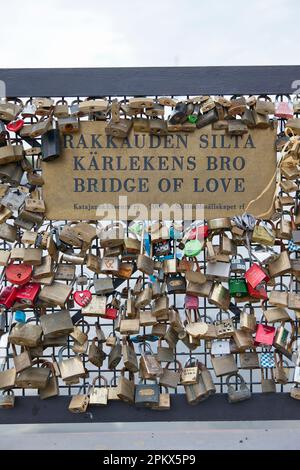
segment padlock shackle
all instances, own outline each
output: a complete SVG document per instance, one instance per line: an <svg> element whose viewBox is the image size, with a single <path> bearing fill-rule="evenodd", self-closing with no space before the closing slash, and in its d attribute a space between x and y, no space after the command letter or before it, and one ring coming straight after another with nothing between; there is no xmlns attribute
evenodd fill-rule
<svg viewBox="0 0 300 470"><path fill-rule="evenodd" d="M243 377L238 373L233 373L229 374L226 378L226 385L229 386L230 384L230 380L233 376L234 378L235 376L236 380L239 380L240 384L245 384L245 381Z"/></svg>
<svg viewBox="0 0 300 470"><path fill-rule="evenodd" d="M153 352L151 347L149 343L145 341L143 341L138 344L140 345L138 345L141 356L152 355L153 355ZM144 345L144 351L142 348ZM147 352L148 349L148 354Z"/></svg>
<svg viewBox="0 0 300 470"><path fill-rule="evenodd" d="M224 312L227 316L229 321L230 319L230 312L220 309L220 310L216 315L216 320L215 318L216 323L218 321L222 322L223 320L221 319L223 315Z"/></svg>
<svg viewBox="0 0 300 470"><path fill-rule="evenodd" d="M108 388L108 381L104 375L99 375L99 376L94 378L92 382L92 387L94 390L96 382L99 381L99 384L101 388L101 380L103 380L104 384L104 388Z"/></svg>
<svg viewBox="0 0 300 470"><path fill-rule="evenodd" d="M176 359L177 360L167 362L166 367L165 365L165 369L169 369L170 364L174 363L174 364L178 366L179 373L180 372L182 372L183 368L182 369L182 365L180 361ZM176 369L177 371L177 368Z"/></svg>
<svg viewBox="0 0 300 470"><path fill-rule="evenodd" d="M83 327L83 333L87 334L87 336L90 330L90 325L87 321L82 318L83 319L80 319L73 325L78 327L82 325ZM84 327L88 327L87 328L86 332L84 331Z"/></svg>
<svg viewBox="0 0 300 470"><path fill-rule="evenodd" d="M184 368L186 368L190 366L193 367L198 367L199 362L197 358L193 356L191 356L186 362L184 365Z"/></svg>

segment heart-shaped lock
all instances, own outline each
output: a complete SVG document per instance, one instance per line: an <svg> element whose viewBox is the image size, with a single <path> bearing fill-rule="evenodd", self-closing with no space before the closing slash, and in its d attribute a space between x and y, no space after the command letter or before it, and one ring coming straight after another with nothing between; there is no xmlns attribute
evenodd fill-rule
<svg viewBox="0 0 300 470"><path fill-rule="evenodd" d="M83 290L81 291L75 291L73 295L74 300L79 306L83 307L87 306L90 302L92 298L92 293L88 290Z"/></svg>
<svg viewBox="0 0 300 470"><path fill-rule="evenodd" d="M12 263L7 266L5 273L7 280L13 284L19 285L23 285L29 282L31 278L32 274L32 266L29 265Z"/></svg>
<svg viewBox="0 0 300 470"><path fill-rule="evenodd" d="M85 275L81 275L83 276L77 276L76 281L76 286L83 286L87 284L88 284L88 288L83 290L76 290L73 294L73 298L76 303L81 307L85 307L91 302L92 298L92 294L90 290L91 285L91 281L89 277Z"/></svg>
<svg viewBox="0 0 300 470"><path fill-rule="evenodd" d="M13 121L12 121L6 125L7 130L13 132L18 132L23 128L24 124L24 120L22 119L17 119Z"/></svg>

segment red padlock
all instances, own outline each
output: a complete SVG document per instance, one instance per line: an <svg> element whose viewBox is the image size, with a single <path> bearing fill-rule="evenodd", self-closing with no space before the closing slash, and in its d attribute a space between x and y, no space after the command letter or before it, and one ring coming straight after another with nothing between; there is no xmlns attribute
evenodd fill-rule
<svg viewBox="0 0 300 470"><path fill-rule="evenodd" d="M276 328L272 326L266 325L260 323L260 324L257 325L254 345L257 346L271 346L273 345L273 341L276 333Z"/></svg>
<svg viewBox="0 0 300 470"><path fill-rule="evenodd" d="M107 304L106 308L106 312L104 316L101 318L104 318L112 320L116 320L118 316L118 309L111 304Z"/></svg>
<svg viewBox="0 0 300 470"><path fill-rule="evenodd" d="M22 119L17 119L13 121L12 121L6 125L7 130L13 132L18 132L23 128L24 124L24 120Z"/></svg>
<svg viewBox="0 0 300 470"><path fill-rule="evenodd" d="M245 274L245 278L248 284L250 284L254 289L263 281L268 282L270 279L266 273L259 265L254 263L246 272Z"/></svg>
<svg viewBox="0 0 300 470"><path fill-rule="evenodd" d="M5 286L7 287L3 287L0 293L0 305L3 306L7 308L11 308L15 301L17 292L17 287L13 286Z"/></svg>
<svg viewBox="0 0 300 470"><path fill-rule="evenodd" d="M17 288L16 300L22 303L30 305L34 304L35 301L37 297L41 287L41 285L36 283L29 283Z"/></svg>
<svg viewBox="0 0 300 470"><path fill-rule="evenodd" d="M184 305L186 309L198 309L199 307L199 298L196 296L191 295L187 294L185 296Z"/></svg>
<svg viewBox="0 0 300 470"><path fill-rule="evenodd" d="M88 283L88 287L87 285L87 289L81 290L76 290L73 294L73 298L76 303L81 307L85 307L91 302L92 298L92 294L90 290L91 282L87 283L90 278L88 278L90 277L85 275L83 276L78 276L76 279L76 286L79 286L77 285L83 286Z"/></svg>
<svg viewBox="0 0 300 470"><path fill-rule="evenodd" d="M32 274L32 270L33 270L32 266L23 264L10 263L6 268L5 273L7 280L13 284L19 285L23 285L28 283L30 281Z"/></svg>
<svg viewBox="0 0 300 470"><path fill-rule="evenodd" d="M201 225L203 226L198 226L193 228L188 234L188 239L191 240L197 239L201 241L202 240L206 239L209 235L209 230L208 225Z"/></svg>
<svg viewBox="0 0 300 470"><path fill-rule="evenodd" d="M75 291L73 294L74 301L80 306L83 307L87 306L91 301L92 299L92 293L88 290L83 290L81 291Z"/></svg>
<svg viewBox="0 0 300 470"><path fill-rule="evenodd" d="M249 295L254 298L265 300L269 299L268 298L267 292L263 285L261 284L260 284L255 288L254 288L248 283L247 282L247 287Z"/></svg>

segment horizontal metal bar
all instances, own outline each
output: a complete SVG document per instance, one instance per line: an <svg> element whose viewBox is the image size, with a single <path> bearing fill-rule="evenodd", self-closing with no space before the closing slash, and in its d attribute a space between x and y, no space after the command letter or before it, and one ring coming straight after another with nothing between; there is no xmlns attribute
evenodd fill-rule
<svg viewBox="0 0 300 470"><path fill-rule="evenodd" d="M91 406L86 413L75 414L68 411L68 405L71 397L63 396L41 401L38 397L16 397L16 404L14 409L0 409L0 424L55 423L113 422L184 421L229 421L252 420L300 420L300 405L298 401L291 398L288 393L266 394L253 394L251 399L240 403L229 404L225 394L217 394L195 406L188 405L184 395L172 395L171 400L171 409L166 411L159 411L146 408L139 408L118 401L112 402L103 407Z"/></svg>
<svg viewBox="0 0 300 470"><path fill-rule="evenodd" d="M7 96L17 97L40 96L81 96L170 95L221 94L282 94L296 92L292 87L293 82L300 79L300 65L280 66L274 66L239 66L193 67L161 67L117 68L85 68L21 69L0 69L0 79L6 83L7 91Z"/></svg>

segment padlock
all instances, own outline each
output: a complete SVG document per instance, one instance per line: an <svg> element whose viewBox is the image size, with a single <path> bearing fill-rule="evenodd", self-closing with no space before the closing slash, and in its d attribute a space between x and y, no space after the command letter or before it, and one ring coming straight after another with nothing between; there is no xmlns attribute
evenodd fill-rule
<svg viewBox="0 0 300 470"><path fill-rule="evenodd" d="M173 124L177 124L181 123L185 121L187 116L187 112L188 108L187 109L187 104L183 102L180 102L176 103L175 107L168 118L168 122L173 125Z"/></svg>
<svg viewBox="0 0 300 470"><path fill-rule="evenodd" d="M9 163L5 165L0 165L0 179L2 183L9 183L11 186L15 187L19 185L23 177L24 173L24 172L21 165L17 162L18 163Z"/></svg>
<svg viewBox="0 0 300 470"><path fill-rule="evenodd" d="M60 147L60 134L58 129L51 129L42 135L41 142L41 155L42 161L46 161L46 162L55 160L55 159L59 158L61 150Z"/></svg>
<svg viewBox="0 0 300 470"><path fill-rule="evenodd" d="M246 303L243 308L243 310L240 314L240 329L246 331L253 333L256 331L256 319L255 312L253 307L250 303ZM248 306L250 308L250 312L248 313L246 312Z"/></svg>
<svg viewBox="0 0 300 470"><path fill-rule="evenodd" d="M70 312L67 310L61 310L53 313L49 313L45 315L41 315L40 320L41 325L44 337L51 336L59 337L64 336L68 334L72 335L75 340L74 333L74 326L71 319Z"/></svg>
<svg viewBox="0 0 300 470"><path fill-rule="evenodd" d="M9 409L14 407L15 403L15 396L13 390L9 389L5 390L4 390L0 396L0 408L3 409Z"/></svg>
<svg viewBox="0 0 300 470"><path fill-rule="evenodd" d="M0 292L0 306L6 307L7 308L11 308L13 305L15 301L17 292L17 287L13 286L7 286L2 288Z"/></svg>
<svg viewBox="0 0 300 470"><path fill-rule="evenodd" d="M229 290L230 296L240 298L244 297L248 295L248 290L246 280L243 278L237 278L239 277L233 278L231 277L229 280Z"/></svg>
<svg viewBox="0 0 300 470"><path fill-rule="evenodd" d="M89 278L89 281L87 289L77 290L73 293L73 298L76 303L81 307L85 307L86 306L91 302L92 298L92 294L90 290L91 285L91 281ZM75 285L77 288L79 280L79 277L77 277Z"/></svg>
<svg viewBox="0 0 300 470"><path fill-rule="evenodd" d="M239 254L237 254L232 257L230 265L230 272L236 274L244 274L246 271L246 264L244 258Z"/></svg>
<svg viewBox="0 0 300 470"><path fill-rule="evenodd" d="M134 375L132 372L128 371L129 375L129 378L127 379L124 374L125 374L125 369L124 367L121 371L121 375L119 378L116 393L117 397L121 400L128 403L134 403L135 394L135 390Z"/></svg>
<svg viewBox="0 0 300 470"><path fill-rule="evenodd" d="M62 355L63 351L67 349L67 346L65 346L60 349L58 354L59 360L58 364L59 366L61 377L64 380L70 380L80 378L85 376L85 371L84 366L78 354L74 356L64 359Z"/></svg>
<svg viewBox="0 0 300 470"><path fill-rule="evenodd" d="M287 273L291 271L291 263L288 251L287 250L283 250L275 261L270 262L268 265L268 270L271 278L272 277L277 277Z"/></svg>
<svg viewBox="0 0 300 470"><path fill-rule="evenodd" d="M278 98L278 94L275 98L275 111L274 116L278 118L289 119L293 117L294 110L293 109L293 104L289 96L290 95L286 95L288 99L288 101L279 101Z"/></svg>
<svg viewBox="0 0 300 470"><path fill-rule="evenodd" d="M254 289L263 281L268 282L270 279L266 273L262 268L261 266L255 263L253 263L251 267L247 270L245 274L245 278L248 284L250 284Z"/></svg>
<svg viewBox="0 0 300 470"><path fill-rule="evenodd" d="M120 362L122 358L122 346L121 346L119 338L116 338L116 342L115 343L112 347L108 357L108 368L111 370L115 369Z"/></svg>
<svg viewBox="0 0 300 470"><path fill-rule="evenodd" d="M262 245L273 246L275 242L275 238L276 234L274 224L270 221L264 222L266 221L257 220L253 231L251 240L252 242L262 244ZM268 227L267 223L271 225L271 229Z"/></svg>
<svg viewBox="0 0 300 470"><path fill-rule="evenodd" d="M89 396L89 404L92 405L103 406L107 405L108 401L108 383L106 378L102 375L99 376L94 378L90 389ZM105 386L101 386L101 380L103 380ZM99 386L97 387L95 386L97 381L99 381Z"/></svg>
<svg viewBox="0 0 300 470"><path fill-rule="evenodd" d="M23 204L28 194L24 193L17 188L15 189L10 189L1 200L1 205L2 205L8 209L15 215L17 215L20 208Z"/></svg>
<svg viewBox="0 0 300 470"><path fill-rule="evenodd" d="M238 350L243 352L245 350L250 348L250 349L254 347L254 343L251 331L247 331L240 329L236 329L234 332L233 336L233 340Z"/></svg>
<svg viewBox="0 0 300 470"><path fill-rule="evenodd" d="M296 330L294 322L290 319L291 328L291 332L288 331L285 327L285 322L282 322L280 327L277 329L273 342L273 346L282 354L290 359L292 358L292 348L293 344L296 339Z"/></svg>
<svg viewBox="0 0 300 470"><path fill-rule="evenodd" d="M219 355L230 354L230 343L229 339L216 339L211 342L211 344L210 353L213 355Z"/></svg>
<svg viewBox="0 0 300 470"><path fill-rule="evenodd" d="M34 388L43 389L47 386L50 376L50 371L48 368L38 367L33 367L39 363L39 359L32 361L32 366L24 370L17 375L15 383L17 387L20 387L26 389L32 389Z"/></svg>
<svg viewBox="0 0 300 470"><path fill-rule="evenodd" d="M272 305L279 307L287 307L288 305L288 287L283 284L279 283L276 283L273 288L269 295L269 303ZM281 290L280 291L276 290L276 286L280 286Z"/></svg>
<svg viewBox="0 0 300 470"><path fill-rule="evenodd" d="M139 369L137 356L135 352L134 346L132 341L130 341L128 337L123 337L122 340L122 348L123 362L126 369L134 373L138 371Z"/></svg>
<svg viewBox="0 0 300 470"><path fill-rule="evenodd" d="M15 344L12 344L13 357L14 365L15 368L17 373L18 373L30 367L31 367L32 363L31 355L29 350L23 347L21 347L21 351L18 355L17 353Z"/></svg>
<svg viewBox="0 0 300 470"><path fill-rule="evenodd" d="M140 293L137 296L135 301L135 305L137 309L144 308L148 305L150 305L152 298L152 287L150 283L145 283L144 289L141 289Z"/></svg>
<svg viewBox="0 0 300 470"><path fill-rule="evenodd" d="M264 374L264 368L262 365L261 370L261 387L262 393L276 393L276 384L275 382L273 369L274 365L268 369L270 369L271 378L268 378L268 376L265 377ZM264 362L261 362L261 366L263 363Z"/></svg>
<svg viewBox="0 0 300 470"><path fill-rule="evenodd" d="M153 301L151 309L152 313L155 317L160 317L165 314L168 315L169 309L169 300L168 296L164 294L164 295L161 296Z"/></svg>
<svg viewBox="0 0 300 470"><path fill-rule="evenodd" d="M163 374L163 370L160 365L160 364L155 357L152 351L150 344L146 342L139 344L139 350L141 355L140 362L140 370L143 375L143 378L152 380L158 377ZM144 345L144 350L143 348Z"/></svg>
<svg viewBox="0 0 300 470"><path fill-rule="evenodd" d="M35 318L29 318L26 323L20 322L15 324L12 328L9 334L9 342L12 344L18 345L26 347L34 347L38 346L41 341L42 337L42 329L40 325L36 324L32 324L32 321L35 321Z"/></svg>
<svg viewBox="0 0 300 470"><path fill-rule="evenodd" d="M153 384L142 384L141 382L135 386L135 397L134 401L135 405L140 406L148 406L159 405L159 394L160 396L159 386L157 383Z"/></svg>
<svg viewBox="0 0 300 470"><path fill-rule="evenodd" d="M228 114L231 116L235 116L239 114L243 114L245 112L246 108L246 101L245 97L236 95L234 95L230 100L230 106L228 109Z"/></svg>
<svg viewBox="0 0 300 470"><path fill-rule="evenodd" d="M223 312L222 314L221 310L216 316L216 323L215 321L217 337L220 338L229 338L234 335L235 330L232 319L230 319L230 315L229 312ZM221 319L224 314L228 315L228 319L225 320Z"/></svg>
<svg viewBox="0 0 300 470"><path fill-rule="evenodd" d="M68 410L73 413L85 413L89 404L89 395L87 394L82 394L80 393L84 386L80 386L82 387L79 387L78 394L73 396L72 397L71 401L68 407Z"/></svg>
<svg viewBox="0 0 300 470"><path fill-rule="evenodd" d="M266 325L261 323L262 320L264 315L263 314L260 321L261 322L257 324L255 338L255 343L256 345L269 346L273 345L273 341L276 333L276 328L273 326Z"/></svg>
<svg viewBox="0 0 300 470"><path fill-rule="evenodd" d="M149 256L143 253L144 251L144 240L145 228L143 228L142 238L141 239L141 243L140 254L138 255L137 262L137 269L143 273L148 275L152 275L154 270L154 263L153 259Z"/></svg>
<svg viewBox="0 0 300 470"><path fill-rule="evenodd" d="M289 380L289 370L287 361L283 360L283 358L281 354L276 355L276 352L274 352L275 365L275 369L274 378L277 384L278 383L279 383L283 385L287 384ZM285 365L286 367L283 366Z"/></svg>
<svg viewBox="0 0 300 470"><path fill-rule="evenodd" d="M209 303L216 305L224 310L228 310L230 302L230 297L229 290L223 286L220 282L215 282L211 288L208 299Z"/></svg>
<svg viewBox="0 0 300 470"><path fill-rule="evenodd" d="M55 281L50 285L44 285L41 290L39 296L39 300L43 301L51 305L57 305L61 307L64 307L66 303L72 292L72 284L68 285ZM86 307L87 308L90 306Z"/></svg>
<svg viewBox="0 0 300 470"><path fill-rule="evenodd" d="M138 334L139 332L140 325L139 320L138 318L126 318L125 313L125 306L122 306L120 310L120 325L119 330L121 334L121 335L125 335Z"/></svg>
<svg viewBox="0 0 300 470"><path fill-rule="evenodd" d="M233 354L227 354L219 356L218 357L212 354L211 355L211 360L214 371L216 376L218 377L231 374L233 373L234 374L238 372L237 364L236 363Z"/></svg>
<svg viewBox="0 0 300 470"><path fill-rule="evenodd" d="M189 385L198 383L199 373L198 361L195 357L191 357L185 364L183 368L182 368L180 384L183 385Z"/></svg>
<svg viewBox="0 0 300 470"><path fill-rule="evenodd" d="M30 118L35 116L36 110L36 106L34 105L32 100L30 98L25 104L21 114L22 114L22 117L27 118L29 117Z"/></svg>
<svg viewBox="0 0 300 470"><path fill-rule="evenodd" d="M41 287L39 284L35 283L28 283L17 288L16 296L15 297L16 301L22 304L33 305L35 302L38 296Z"/></svg>
<svg viewBox="0 0 300 470"><path fill-rule="evenodd" d="M119 270L120 266L120 261L118 257L108 257L104 256L104 257L100 259L100 272L106 274L117 274Z"/></svg>
<svg viewBox="0 0 300 470"><path fill-rule="evenodd" d="M28 283L31 277L32 273L32 266L27 265L23 264L19 264L11 263L6 267L5 272L6 277L8 281L12 283L12 284L21 285L21 286Z"/></svg>
<svg viewBox="0 0 300 470"><path fill-rule="evenodd" d="M39 395L40 399L44 400L45 399L54 397L59 395L59 391L58 380L55 371L54 363L48 361L44 361L41 367L44 368L49 368L50 370L50 376L47 383L46 387L39 389Z"/></svg>
<svg viewBox="0 0 300 470"><path fill-rule="evenodd" d="M67 117L62 117L58 118L57 123L58 129L62 134L66 135L76 133L79 131L79 121L78 117L74 116L65 116Z"/></svg>
<svg viewBox="0 0 300 470"><path fill-rule="evenodd" d="M260 366L258 354L256 351L248 351L246 352L242 352L239 354L240 362L240 368L245 369L256 369L260 368Z"/></svg>
<svg viewBox="0 0 300 470"><path fill-rule="evenodd" d="M241 375L237 373L238 374L231 374L227 376L226 380L226 384L228 388L228 399L229 403L237 403L251 398L251 393L244 379ZM230 383L230 380L233 376L238 382L239 380L240 384L237 390L234 385Z"/></svg>
<svg viewBox="0 0 300 470"><path fill-rule="evenodd" d="M168 275L166 280L167 290L168 294L182 294L186 292L186 278L181 275L183 274L177 273L176 274L172 274Z"/></svg>

